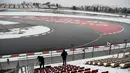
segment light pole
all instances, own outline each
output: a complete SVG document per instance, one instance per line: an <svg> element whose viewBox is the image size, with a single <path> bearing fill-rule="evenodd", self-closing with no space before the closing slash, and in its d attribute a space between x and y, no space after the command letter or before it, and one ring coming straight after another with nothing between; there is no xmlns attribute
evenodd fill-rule
<svg viewBox="0 0 130 73"><path fill-rule="evenodd" d="M85 59L85 47L83 50L83 59Z"/></svg>
<svg viewBox="0 0 130 73"><path fill-rule="evenodd" d="M111 50L112 44L109 42L107 42L107 46L109 47L109 51L108 54L111 55Z"/></svg>
<svg viewBox="0 0 130 73"><path fill-rule="evenodd" d="M51 65L52 63L52 50L51 52Z"/></svg>
<svg viewBox="0 0 130 73"><path fill-rule="evenodd" d="M73 55L72 59L74 60L74 46L75 45L71 44L72 52L73 50Z"/></svg>
<svg viewBox="0 0 130 73"><path fill-rule="evenodd" d="M111 50L112 44L110 43L109 51L109 55L111 55Z"/></svg>
<svg viewBox="0 0 130 73"><path fill-rule="evenodd" d="M0 70L2 70L2 66L0 61Z"/></svg>

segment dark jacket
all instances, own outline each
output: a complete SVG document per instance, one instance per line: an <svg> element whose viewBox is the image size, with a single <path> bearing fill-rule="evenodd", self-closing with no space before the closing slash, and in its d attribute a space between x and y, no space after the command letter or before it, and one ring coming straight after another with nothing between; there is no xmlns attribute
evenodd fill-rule
<svg viewBox="0 0 130 73"><path fill-rule="evenodd" d="M44 57L43 56L39 56L36 58L40 61L39 62L43 64L44 62Z"/></svg>
<svg viewBox="0 0 130 73"><path fill-rule="evenodd" d="M63 52L61 54L63 60L66 60L67 55L68 55L66 51L64 49Z"/></svg>

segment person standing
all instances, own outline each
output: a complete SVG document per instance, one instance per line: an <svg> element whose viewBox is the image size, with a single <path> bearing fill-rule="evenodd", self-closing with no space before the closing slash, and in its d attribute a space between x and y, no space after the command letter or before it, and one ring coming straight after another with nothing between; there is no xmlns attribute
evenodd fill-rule
<svg viewBox="0 0 130 73"><path fill-rule="evenodd" d="M44 57L42 56L38 56L37 58L40 63L39 64L41 69L42 65L44 69L45 60L44 62Z"/></svg>
<svg viewBox="0 0 130 73"><path fill-rule="evenodd" d="M66 65L66 59L68 54L64 49L63 52L62 51L61 56L63 61L63 65Z"/></svg>
<svg viewBox="0 0 130 73"><path fill-rule="evenodd" d="M10 61L11 60L7 59L7 64L10 64Z"/></svg>

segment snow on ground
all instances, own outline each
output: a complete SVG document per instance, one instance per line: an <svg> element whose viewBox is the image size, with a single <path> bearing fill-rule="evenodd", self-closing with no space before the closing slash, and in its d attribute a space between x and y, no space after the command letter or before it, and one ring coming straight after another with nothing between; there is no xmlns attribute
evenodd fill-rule
<svg viewBox="0 0 130 73"><path fill-rule="evenodd" d="M33 16L50 16L63 17L69 17L80 18L84 18L97 19L106 20L110 21L114 21L126 23L130 23L130 19L128 18L114 17L110 17L106 16L108 17L104 16L82 16L72 15L60 14L48 13L34 12L0 12L0 15L13 15L26 16L24 15Z"/></svg>
<svg viewBox="0 0 130 73"><path fill-rule="evenodd" d="M17 24L20 22L18 22L6 21L1 20L0 19L0 24L5 25Z"/></svg>
<svg viewBox="0 0 130 73"><path fill-rule="evenodd" d="M63 12L61 11L66 12L72 12L70 13L75 12L73 13L77 12L75 13L80 13L93 14L101 15L110 16L116 16L117 17L121 15L122 14L115 14L117 13L113 14L115 13L110 13L98 12L87 11L79 10L65 10L57 9L57 11L59 11ZM54 11L51 9L29 9L25 11L36 11L34 12L43 11ZM13 8L13 10L14 10L14 9Z"/></svg>
<svg viewBox="0 0 130 73"><path fill-rule="evenodd" d="M129 18L130 18L130 16L126 16Z"/></svg>
<svg viewBox="0 0 130 73"><path fill-rule="evenodd" d="M10 29L10 32L0 32L0 39L8 39L17 38L26 37L30 37L32 35L33 36L37 35L35 36L39 36L39 34L42 34L43 35L50 31L51 29L47 27L43 26L34 26L32 27L22 28L18 28Z"/></svg>
<svg viewBox="0 0 130 73"><path fill-rule="evenodd" d="M102 15L115 16L121 16L118 14L109 13L97 12L87 11L75 10L58 10L58 11L71 12L84 13L93 14Z"/></svg>

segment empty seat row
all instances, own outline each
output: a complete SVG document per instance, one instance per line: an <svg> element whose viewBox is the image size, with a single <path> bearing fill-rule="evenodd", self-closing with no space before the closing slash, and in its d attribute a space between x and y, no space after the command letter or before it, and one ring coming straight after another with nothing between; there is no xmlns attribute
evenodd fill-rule
<svg viewBox="0 0 130 73"><path fill-rule="evenodd" d="M128 62L120 64L120 67L123 68L130 68L130 62Z"/></svg>
<svg viewBox="0 0 130 73"><path fill-rule="evenodd" d="M129 63L130 65L130 57L126 57L128 58L109 58L97 60L89 61L86 62L86 64L92 65L105 66L105 67L110 66L114 68L115 67L119 67L120 65L120 68L129 68L130 67Z"/></svg>
<svg viewBox="0 0 130 73"><path fill-rule="evenodd" d="M74 65L68 65L64 66L57 66L46 68L38 69L40 68L35 69L34 72L35 73L98 73L98 69L91 70L91 68L87 68ZM103 71L105 72L100 72L103 73L108 73L108 71Z"/></svg>
<svg viewBox="0 0 130 73"><path fill-rule="evenodd" d="M26 8L36 8L36 6L35 5L31 5L27 4L29 5L23 4L0 4L0 8L12 8L10 9L14 8L18 9L17 8L21 9Z"/></svg>

